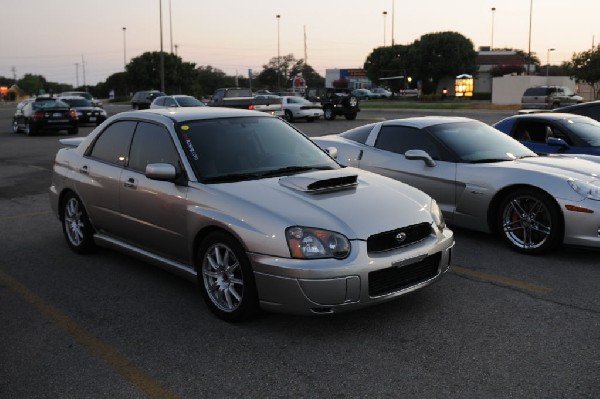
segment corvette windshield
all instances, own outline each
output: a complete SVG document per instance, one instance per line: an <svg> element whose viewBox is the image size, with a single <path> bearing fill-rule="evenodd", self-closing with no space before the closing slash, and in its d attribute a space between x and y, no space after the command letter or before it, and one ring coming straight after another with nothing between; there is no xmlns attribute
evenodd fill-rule
<svg viewBox="0 0 600 399"><path fill-rule="evenodd" d="M594 120L590 118L583 118L573 117L560 122L566 129L571 131L589 146L594 147L600 147L600 122Z"/></svg>
<svg viewBox="0 0 600 399"><path fill-rule="evenodd" d="M178 130L182 143L200 179L205 182L229 182L298 173L316 169L337 169L339 165L309 139L278 118L266 116L240 117L190 121L179 124Z"/></svg>
<svg viewBox="0 0 600 399"><path fill-rule="evenodd" d="M460 162L475 163L496 162L507 161L532 156L536 156L536 154L520 143L494 128L482 122L474 121L468 121L464 122L455 122L436 125L432 126L428 129L443 143L456 154Z"/></svg>

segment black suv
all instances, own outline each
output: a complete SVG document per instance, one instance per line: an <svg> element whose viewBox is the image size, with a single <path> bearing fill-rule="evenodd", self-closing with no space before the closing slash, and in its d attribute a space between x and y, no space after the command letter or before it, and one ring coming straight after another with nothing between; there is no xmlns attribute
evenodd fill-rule
<svg viewBox="0 0 600 399"><path fill-rule="evenodd" d="M324 112L324 119L329 120L334 120L338 115L342 115L349 120L354 120L360 110L358 98L354 95L352 95L350 89L319 88L321 89L308 89L305 96L309 101L321 104Z"/></svg>
<svg viewBox="0 0 600 399"><path fill-rule="evenodd" d="M156 90L145 90L136 92L132 98L131 103L133 109L146 109L150 108L150 105L155 98L161 96L166 96L166 94L160 91Z"/></svg>

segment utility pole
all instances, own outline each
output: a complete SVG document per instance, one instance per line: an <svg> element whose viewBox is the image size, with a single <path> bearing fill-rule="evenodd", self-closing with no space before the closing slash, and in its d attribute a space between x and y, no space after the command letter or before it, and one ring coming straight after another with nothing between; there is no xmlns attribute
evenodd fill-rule
<svg viewBox="0 0 600 399"><path fill-rule="evenodd" d="M160 76L161 92L165 92L164 69L164 64L163 41L163 35L162 12L162 0L159 0L159 7L160 29Z"/></svg>
<svg viewBox="0 0 600 399"><path fill-rule="evenodd" d="M76 67L76 86L78 89L79 85L79 63L75 62L77 63L74 63Z"/></svg>
<svg viewBox="0 0 600 399"><path fill-rule="evenodd" d="M84 56L82 54L82 67L83 83L84 91L87 91L86 86L85 66Z"/></svg>

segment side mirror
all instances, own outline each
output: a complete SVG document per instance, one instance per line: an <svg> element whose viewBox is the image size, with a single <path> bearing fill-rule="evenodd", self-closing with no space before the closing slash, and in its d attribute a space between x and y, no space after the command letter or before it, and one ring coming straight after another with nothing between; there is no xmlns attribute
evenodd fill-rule
<svg viewBox="0 0 600 399"><path fill-rule="evenodd" d="M405 154L405 158L411 160L422 160L428 167L432 167L437 166L435 162L432 158L426 151L420 150L408 150Z"/></svg>
<svg viewBox="0 0 600 399"><path fill-rule="evenodd" d="M563 139L554 137L549 137L546 142L549 146L554 146L566 148L569 148L569 146Z"/></svg>
<svg viewBox="0 0 600 399"><path fill-rule="evenodd" d="M145 176L150 179L157 180L173 180L176 178L177 174L175 167L173 165L164 163L153 163L147 165L145 171Z"/></svg>
<svg viewBox="0 0 600 399"><path fill-rule="evenodd" d="M338 149L335 147L328 147L324 150L333 158L336 159L338 155Z"/></svg>

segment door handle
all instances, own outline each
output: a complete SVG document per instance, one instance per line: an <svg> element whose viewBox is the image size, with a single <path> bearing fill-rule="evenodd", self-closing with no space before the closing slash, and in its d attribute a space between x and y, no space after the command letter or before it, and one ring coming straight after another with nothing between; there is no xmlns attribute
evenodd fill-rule
<svg viewBox="0 0 600 399"><path fill-rule="evenodd" d="M130 177L123 183L124 187L134 189L138 188L137 187L137 183L135 179L131 177Z"/></svg>

